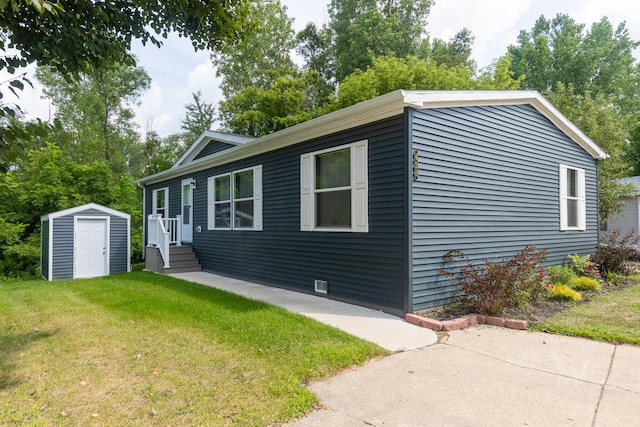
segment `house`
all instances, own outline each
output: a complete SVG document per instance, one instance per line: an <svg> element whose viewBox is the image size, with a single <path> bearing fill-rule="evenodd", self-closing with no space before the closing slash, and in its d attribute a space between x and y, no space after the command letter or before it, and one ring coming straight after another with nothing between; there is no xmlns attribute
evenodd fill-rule
<svg viewBox="0 0 640 427"><path fill-rule="evenodd" d="M606 231L617 229L621 229L621 236L624 236L629 230L634 229L637 236L640 232L640 176L633 176L635 177L622 178L617 181L623 184L631 184L635 187L636 193L636 197L630 198L625 198L621 199L623 203L622 212L609 218L606 224Z"/></svg>
<svg viewBox="0 0 640 427"><path fill-rule="evenodd" d="M549 251L548 263L561 263L568 253L592 253L598 238L597 201L598 160L608 155L536 91L409 91L399 90L257 139L206 131L171 169L143 178L147 254L161 250L170 254L170 241L192 247L206 271L364 305L399 315L447 303L455 287L437 271L445 266L443 255L456 248L474 260L512 256L530 243Z"/></svg>
<svg viewBox="0 0 640 427"><path fill-rule="evenodd" d="M80 206L41 216L41 258L40 267L42 277L46 280L69 279L94 277L130 271L130 215L95 203Z"/></svg>

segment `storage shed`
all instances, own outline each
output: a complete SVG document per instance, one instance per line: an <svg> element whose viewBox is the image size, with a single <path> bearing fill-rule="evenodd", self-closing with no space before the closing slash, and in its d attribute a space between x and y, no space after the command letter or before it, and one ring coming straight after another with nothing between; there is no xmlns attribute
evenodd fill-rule
<svg viewBox="0 0 640 427"><path fill-rule="evenodd" d="M46 280L68 279L94 277L130 271L130 215L95 203L80 206L41 216L41 275Z"/></svg>

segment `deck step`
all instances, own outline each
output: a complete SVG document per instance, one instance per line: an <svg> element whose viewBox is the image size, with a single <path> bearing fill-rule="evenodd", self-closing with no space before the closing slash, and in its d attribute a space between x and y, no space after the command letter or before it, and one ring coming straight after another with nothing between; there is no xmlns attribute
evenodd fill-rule
<svg viewBox="0 0 640 427"><path fill-rule="evenodd" d="M170 268L164 268L161 256L159 250L156 248L149 248L154 250L151 253L147 251L147 268L159 273L168 274L188 272L202 271L202 268L196 255L191 246L171 246L169 260Z"/></svg>

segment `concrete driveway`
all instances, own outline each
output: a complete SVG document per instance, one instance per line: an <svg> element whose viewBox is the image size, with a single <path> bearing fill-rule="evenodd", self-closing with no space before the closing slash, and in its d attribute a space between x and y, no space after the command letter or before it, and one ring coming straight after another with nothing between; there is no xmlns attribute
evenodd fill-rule
<svg viewBox="0 0 640 427"><path fill-rule="evenodd" d="M322 408L290 425L297 427L354 426L633 426L640 425L640 347L614 345L582 339L487 326L475 326L464 330L451 332L444 342L423 348L391 355L354 370L309 386L319 397Z"/></svg>
<svg viewBox="0 0 640 427"><path fill-rule="evenodd" d="M309 386L319 396L320 409L289 425L294 427L429 426L615 426L640 426L640 346L619 346L590 340L481 325L450 333L437 343L434 331L415 326L397 317L376 311L323 298L201 272L178 274L174 276L267 302L310 317L376 343L396 353L358 368Z"/></svg>

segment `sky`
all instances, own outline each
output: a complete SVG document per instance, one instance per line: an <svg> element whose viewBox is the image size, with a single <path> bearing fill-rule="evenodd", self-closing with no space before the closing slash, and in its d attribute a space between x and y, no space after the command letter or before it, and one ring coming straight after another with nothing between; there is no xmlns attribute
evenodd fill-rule
<svg viewBox="0 0 640 427"><path fill-rule="evenodd" d="M530 30L541 15L551 20L557 13L566 13L578 22L590 26L606 15L615 27L624 20L632 40L640 41L640 3L636 0L436 0L431 9L426 30L430 37L448 40L464 27L470 29L475 39L472 56L480 68L487 66L494 60L505 54L508 46L515 43L520 30ZM142 132L152 129L162 136L180 131L180 122L184 117L184 105L192 101L192 93L202 90L204 100L217 106L222 97L219 88L220 79L216 76L209 59L209 53L204 51L195 52L190 42L185 38L170 37L160 49L150 45L135 44L133 50L138 58L138 65L144 68L152 79L151 88L143 95L140 105L135 108L137 121ZM294 19L294 29L299 32L309 21L321 26L328 21L327 0L280 0L287 8L288 15ZM25 89L18 104L27 112L27 118L39 117L47 121L52 111L47 100L41 99L41 91L38 86L35 90ZM636 50L636 57L640 58L640 50ZM217 122L212 128L217 129Z"/></svg>

